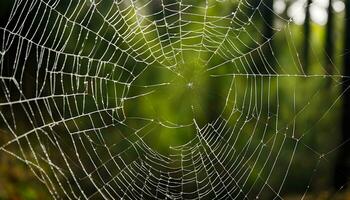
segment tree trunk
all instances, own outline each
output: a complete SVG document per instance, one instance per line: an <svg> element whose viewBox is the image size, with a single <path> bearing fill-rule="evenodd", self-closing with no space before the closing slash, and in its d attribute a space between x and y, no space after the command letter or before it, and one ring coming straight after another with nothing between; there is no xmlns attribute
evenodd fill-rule
<svg viewBox="0 0 350 200"><path fill-rule="evenodd" d="M304 67L304 71L307 75L309 68L309 51L310 43L309 45L310 37L310 5L312 2L312 0L307 0L307 4L305 9L305 13L304 30L304 34L303 51L303 58L302 63Z"/></svg>
<svg viewBox="0 0 350 200"><path fill-rule="evenodd" d="M344 146L341 146L339 154L336 162L335 169L336 171L334 177L334 185L337 189L341 188L346 187L349 180L350 170L350 161L349 157L350 147L350 124L349 126L350 118L350 83L349 78L345 78L350 76L350 16L350 1L346 0L345 2L346 6L345 17L345 29L344 34L345 38L344 45L344 75L345 77L343 81L343 91L345 92L343 98L343 104L342 127L341 143Z"/></svg>
<svg viewBox="0 0 350 200"><path fill-rule="evenodd" d="M274 32L273 31L274 16L273 12L273 0L265 0L264 3L265 5L263 11L264 19L266 23L265 27L264 28L264 35L266 38L270 38L272 37Z"/></svg>
<svg viewBox="0 0 350 200"><path fill-rule="evenodd" d="M272 51L274 51L274 47L272 38L274 33L274 29L273 28L274 24L274 20L273 5L274 0L263 0L264 3L261 10L261 16L262 14L264 24L262 33L263 33L262 43L264 43L264 45L262 48L263 53L266 60L262 60L259 64L260 68L258 69L260 73L269 74L273 74L274 72L274 66L275 64L274 59L274 55Z"/></svg>
<svg viewBox="0 0 350 200"><path fill-rule="evenodd" d="M326 25L325 42L325 54L326 52L325 61L325 66L326 74L328 75L332 75L333 73L333 64L332 64L334 53L333 36L334 30L334 21L333 19L334 15L332 7L332 0L329 0L328 15L328 20Z"/></svg>

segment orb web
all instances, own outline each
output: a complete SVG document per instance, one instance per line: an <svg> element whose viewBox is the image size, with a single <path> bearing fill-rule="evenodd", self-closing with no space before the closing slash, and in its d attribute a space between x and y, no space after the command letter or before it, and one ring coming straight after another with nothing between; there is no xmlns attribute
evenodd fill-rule
<svg viewBox="0 0 350 200"><path fill-rule="evenodd" d="M334 111L342 95L334 85L327 108L319 108L317 119L310 116L320 102L321 85L327 79L335 80L340 86L344 77L337 69L334 74L327 74L323 66L306 74L299 58L295 36L291 29L293 21L277 14L263 1L244 0L234 1L146 0L90 1L39 0L27 1L15 0L6 25L0 28L1 47L0 96L0 120L2 129L9 139L1 144L1 152L10 154L27 164L30 170L47 188L54 199L283 199L284 190L289 181L296 181L302 155L308 155L313 164L306 166L301 178L306 184L299 186L303 194L307 193L326 155L339 147L335 144L320 150L310 136L313 130L317 132L320 121ZM286 45L287 60L276 55L280 44ZM271 24L266 15L272 15L279 23ZM311 126L305 126L304 119L309 119ZM270 29L273 34L266 34L266 29Z"/></svg>

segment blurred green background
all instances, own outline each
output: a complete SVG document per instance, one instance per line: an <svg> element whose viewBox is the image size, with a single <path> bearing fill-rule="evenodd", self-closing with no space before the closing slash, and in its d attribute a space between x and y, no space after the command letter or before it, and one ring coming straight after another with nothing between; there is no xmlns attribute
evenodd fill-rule
<svg viewBox="0 0 350 200"><path fill-rule="evenodd" d="M205 129L208 123L221 132L214 131L206 137L220 137L240 152L256 157L256 166L252 160L247 161L253 172L247 179L247 187L252 186L252 195L260 189L258 181L266 179L274 189L284 184L280 194L283 199L315 199L348 199L349 159L346 154L349 144L349 107L345 102L350 101L347 90L349 86L348 68L349 46L345 35L349 29L349 2L345 0L318 0L208 1L209 6L205 9L206 1L117 1L118 7L110 1L25 1L2 0L0 4L2 51L7 51L1 58L1 77L14 77L20 84L21 91L16 85L2 78L0 93L0 146L0 199L51 199L51 193L38 178L43 174L34 167L35 175L21 159L35 163L47 172L50 168L46 155L64 171L69 172L57 147L61 145L73 165L72 169L82 181L82 188L92 195L95 191L78 164L84 165L93 175L109 176L93 164L110 166L105 144L113 154L120 154L127 164L139 156L146 156L147 152L131 150L140 138L153 150L165 156L173 155L173 147L182 146L198 136L196 126ZM21 100L23 96L29 99L54 94L85 94L70 97L10 105L5 103ZM35 134L46 134L38 138L33 134L14 141L13 130L19 138L25 133L50 123L49 127L38 130ZM19 52L18 48L27 48L31 40L37 48L30 49L27 60L25 50ZM265 190L260 196L264 199L272 199L277 195ZM255 151L260 148L261 141L267 146L258 157ZM87 157L95 151L100 157L92 158L93 163ZM290 163L292 163L285 183L283 179ZM72 139L68 133L84 136ZM179 4L185 10L179 15ZM118 169L111 169L111 173L118 174ZM73 182L72 191L79 190ZM270 179L269 172L272 167L274 172ZM224 121L227 127L219 129ZM226 35L229 26L233 30ZM79 152L80 157L76 158L75 151ZM274 170L275 157L278 165ZM21 15L21 10L29 16ZM228 161L227 166L235 165ZM48 172L52 178L55 173ZM264 157L268 164L264 166ZM51 144L53 139L58 144ZM18 35L26 39L18 39Z"/></svg>

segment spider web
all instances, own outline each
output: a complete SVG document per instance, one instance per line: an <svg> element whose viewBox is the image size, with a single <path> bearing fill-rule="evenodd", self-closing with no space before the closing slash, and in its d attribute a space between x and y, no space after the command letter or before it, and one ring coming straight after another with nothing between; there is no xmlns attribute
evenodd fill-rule
<svg viewBox="0 0 350 200"><path fill-rule="evenodd" d="M312 132L318 132L322 127L322 120L333 114L342 95L337 89L346 78L335 68L332 75L327 73L325 67L314 69L307 73L299 58L295 37L291 30L292 20L276 14L264 1L242 0L231 2L226 1L154 0L86 1L40 0L27 1L15 0L6 24L1 30L0 112L2 129L8 136L8 140L1 144L1 150L26 163L33 174L45 185L54 199L276 199L283 199L284 191L290 182L300 181L302 194L307 194L322 164L329 161L326 156L340 147L330 142L321 148L317 146ZM320 85L328 79L337 82L327 100L322 100ZM283 59L276 56L282 43L290 58ZM266 15L272 15L279 22L273 26ZM302 159L305 155L310 158L310 164L303 165ZM320 103L327 101L328 107L316 109ZM266 34L263 27L269 28L272 34ZM317 117L312 118L312 110L317 110Z"/></svg>

